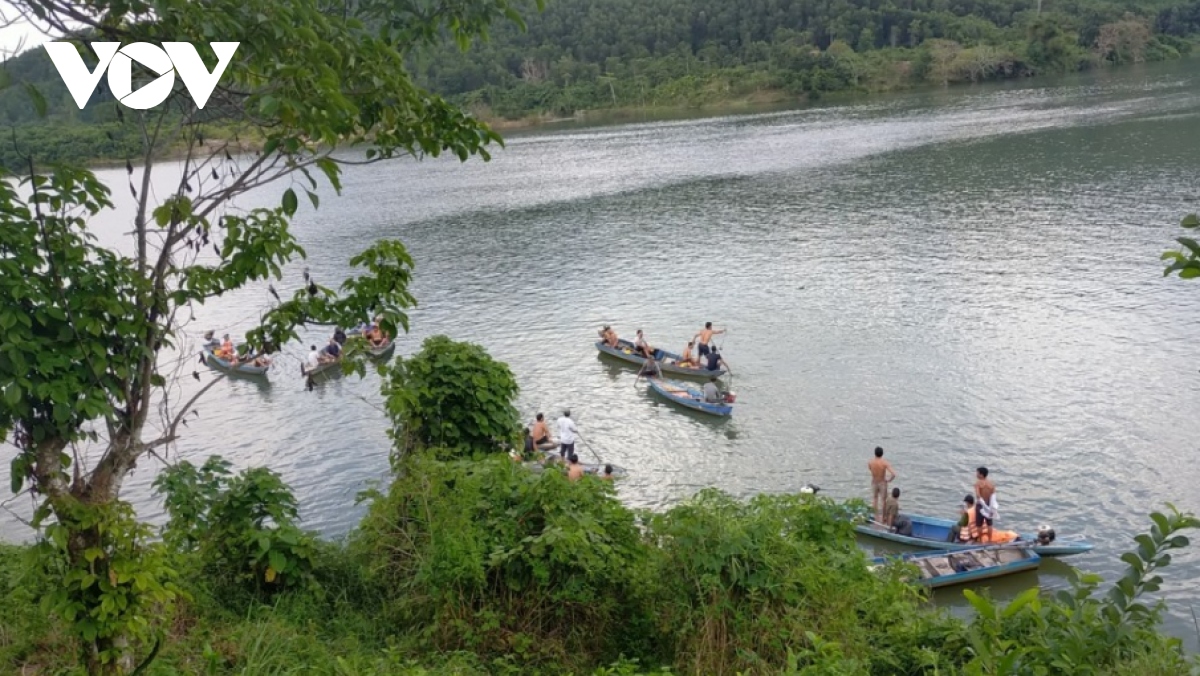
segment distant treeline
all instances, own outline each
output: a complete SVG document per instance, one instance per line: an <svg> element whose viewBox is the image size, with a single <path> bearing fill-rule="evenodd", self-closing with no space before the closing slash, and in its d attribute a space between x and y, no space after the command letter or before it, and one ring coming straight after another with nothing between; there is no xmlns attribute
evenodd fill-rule
<svg viewBox="0 0 1200 676"><path fill-rule="evenodd" d="M1191 50L1186 37L1200 33L1200 2L1074 0L692 0L551 0L544 14L528 16L528 31L497 25L489 42L474 45L465 55L450 44L413 62L422 83L491 115L514 118L532 114L568 115L582 109L711 103L768 92L815 96L838 90L886 90L927 83L976 81L1075 71L1100 65L1174 58Z"/></svg>
<svg viewBox="0 0 1200 676"><path fill-rule="evenodd" d="M1104 65L1170 59L1192 51L1190 37L1200 34L1200 0L738 0L550 0L543 14L527 9L525 32L510 23L494 25L490 39L461 52L453 41L411 57L411 67L420 83L491 119L573 115L582 109L693 106L736 100L818 97L835 91L881 91L921 85L981 81L1076 71ZM0 142L0 166L23 168L30 153L40 161L120 160L142 151L140 134L131 130L103 80L84 111L75 104L43 49L34 49L6 62L0 98L0 122L11 128ZM29 85L45 100L46 117L39 117Z"/></svg>

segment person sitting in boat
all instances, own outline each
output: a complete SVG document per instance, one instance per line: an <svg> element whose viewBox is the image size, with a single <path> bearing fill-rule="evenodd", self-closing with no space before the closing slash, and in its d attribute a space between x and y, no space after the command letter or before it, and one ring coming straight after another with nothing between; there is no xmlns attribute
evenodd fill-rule
<svg viewBox="0 0 1200 676"><path fill-rule="evenodd" d="M600 479L607 481L613 481L614 479L613 468L611 464L606 464L604 468L604 472Z"/></svg>
<svg viewBox="0 0 1200 676"><path fill-rule="evenodd" d="M600 338L604 344L612 348L617 348L619 345L619 339L617 335L610 325L605 325L599 332Z"/></svg>
<svg viewBox="0 0 1200 676"><path fill-rule="evenodd" d="M654 359L654 349L645 341L643 333L641 329L638 329L636 333L636 338L634 343L635 347L645 358L650 360Z"/></svg>
<svg viewBox="0 0 1200 676"><path fill-rule="evenodd" d="M994 529L983 530L977 525L976 512L977 507L974 495L967 495L964 499L963 514L956 527L957 531L957 541L966 544L1002 544L1014 541L1018 538L1017 532Z"/></svg>
<svg viewBox="0 0 1200 676"><path fill-rule="evenodd" d="M322 353L320 357L321 361L325 363L336 361L340 358L341 348L337 341L331 338L327 346L322 349Z"/></svg>
<svg viewBox="0 0 1200 676"><path fill-rule="evenodd" d="M204 346L215 352L220 348L221 342L217 339L216 339L214 331L210 330L204 333L205 342Z"/></svg>
<svg viewBox="0 0 1200 676"><path fill-rule="evenodd" d="M728 369L728 365L724 361L717 349L715 345L710 348L709 352L705 357L706 361L705 366L706 370L711 371L717 371L723 368Z"/></svg>
<svg viewBox="0 0 1200 676"><path fill-rule="evenodd" d="M235 354L235 349L230 337L229 334L224 334L222 341L219 348L214 352L220 357L227 360L231 359Z"/></svg>
<svg viewBox="0 0 1200 676"><path fill-rule="evenodd" d="M333 340L337 342L340 345L344 345L347 340L347 335L340 327L336 327L333 336Z"/></svg>
<svg viewBox="0 0 1200 676"><path fill-rule="evenodd" d="M899 488L893 488L890 497L885 498L882 514L882 524L890 529L894 524L899 515L899 499L901 492Z"/></svg>
<svg viewBox="0 0 1200 676"><path fill-rule="evenodd" d="M717 377L712 377L702 388L703 400L707 403L716 404L721 402L723 398L717 385Z"/></svg>
<svg viewBox="0 0 1200 676"><path fill-rule="evenodd" d="M675 365L686 368L700 368L700 363L692 358L692 352L695 344L694 340L688 342L679 360L674 362Z"/></svg>
<svg viewBox="0 0 1200 676"><path fill-rule="evenodd" d="M536 419L531 431L531 439L533 444L539 448L543 447L552 448L555 446L555 442L551 439L549 432L547 423L545 421L543 413L539 412L536 416Z"/></svg>

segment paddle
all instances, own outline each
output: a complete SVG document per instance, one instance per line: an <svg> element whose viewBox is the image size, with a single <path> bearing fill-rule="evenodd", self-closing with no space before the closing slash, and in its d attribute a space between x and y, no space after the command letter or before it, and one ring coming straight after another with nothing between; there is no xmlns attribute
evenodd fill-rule
<svg viewBox="0 0 1200 676"><path fill-rule="evenodd" d="M576 432L576 436L583 442L585 446L587 446L589 450L601 465L605 463L603 461L590 445L582 436L582 435Z"/></svg>

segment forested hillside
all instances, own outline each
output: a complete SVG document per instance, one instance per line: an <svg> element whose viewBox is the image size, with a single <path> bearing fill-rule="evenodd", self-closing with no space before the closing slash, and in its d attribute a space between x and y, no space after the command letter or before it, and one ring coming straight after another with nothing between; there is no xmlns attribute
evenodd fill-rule
<svg viewBox="0 0 1200 676"><path fill-rule="evenodd" d="M1192 50L1189 37L1200 34L1200 0L746 0L549 0L543 13L525 8L526 31L508 23L495 24L489 41L475 43L464 54L452 39L409 60L421 83L488 118L559 117L593 109L699 105L738 100L767 100L819 96L836 90L880 91L926 84L946 84L1067 72L1107 65L1175 58ZM23 156L34 152L41 160L121 160L141 140L123 125L103 79L86 110L77 109L43 49L35 48L5 64L10 86L0 91L0 122L19 128L0 147L0 165L23 166ZM46 102L47 118L39 118L24 83L34 84Z"/></svg>
<svg viewBox="0 0 1200 676"><path fill-rule="evenodd" d="M580 0L551 0L544 14L529 16L527 32L500 25L489 43L475 45L465 55L449 44L414 64L423 81L437 91L462 97L482 112L511 118L533 113L561 115L598 107L697 104L769 93L812 96L845 89L884 90L924 83L974 81L1078 70L1108 64L1172 58L1190 50L1186 37L1200 32L1200 2L1071 0Z"/></svg>

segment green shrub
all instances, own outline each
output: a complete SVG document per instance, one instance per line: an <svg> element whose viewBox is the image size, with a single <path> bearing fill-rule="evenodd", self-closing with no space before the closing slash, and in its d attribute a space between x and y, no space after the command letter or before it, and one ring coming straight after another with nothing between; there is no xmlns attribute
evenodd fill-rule
<svg viewBox="0 0 1200 676"><path fill-rule="evenodd" d="M165 497L165 506L170 518L163 531L163 539L183 554L195 553L204 568L237 586L260 593L266 593L312 581L315 539L296 525L298 514L295 498L277 474L265 468L251 468L231 477L228 460L213 455L200 469L185 461L166 469L155 479L154 488Z"/></svg>
<svg viewBox="0 0 1200 676"><path fill-rule="evenodd" d="M393 424L392 434L397 453L402 455L421 449L436 448L447 458L495 452L505 444L516 443L520 438L518 414L512 403L519 390L514 377L506 364L494 360L481 346L452 340L445 336L435 336L425 340L421 351L408 359L400 359L385 372L384 394L387 400L387 410Z"/></svg>

